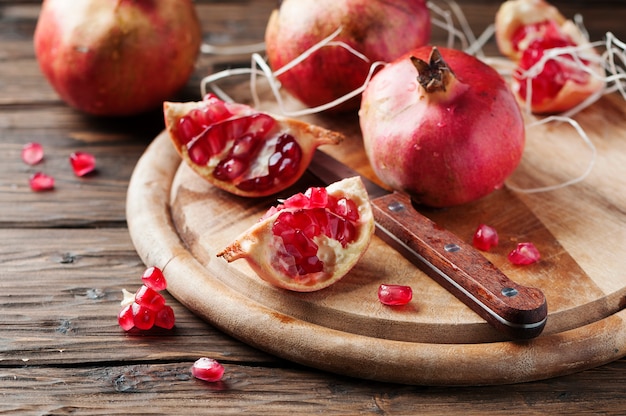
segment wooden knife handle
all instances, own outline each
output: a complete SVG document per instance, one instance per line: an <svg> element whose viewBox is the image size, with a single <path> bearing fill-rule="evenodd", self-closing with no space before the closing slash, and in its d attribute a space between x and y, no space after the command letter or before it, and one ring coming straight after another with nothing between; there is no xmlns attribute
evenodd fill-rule
<svg viewBox="0 0 626 416"><path fill-rule="evenodd" d="M538 336L544 328L547 318L547 303L544 295L539 289L520 285L511 280L472 246L464 242L454 234L440 227L414 209L409 196L402 193L396 192L372 200L372 205L377 225L377 235L409 259L417 266L497 329L514 339L528 339Z"/></svg>

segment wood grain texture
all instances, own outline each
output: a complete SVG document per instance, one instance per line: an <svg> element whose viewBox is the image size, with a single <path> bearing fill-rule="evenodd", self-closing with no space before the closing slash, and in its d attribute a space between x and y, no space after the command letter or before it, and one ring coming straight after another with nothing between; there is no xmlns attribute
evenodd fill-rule
<svg viewBox="0 0 626 416"><path fill-rule="evenodd" d="M134 288L144 267L129 238L125 220L126 187L135 164L151 140L164 128L161 115L157 113L125 120L94 119L66 107L39 72L31 41L41 0L0 0L0 414L172 414L191 413L225 415L247 413L263 415L332 413L337 414L552 414L625 415L623 392L626 376L625 359L571 375L522 384L486 387L416 387L344 377L298 365L269 355L234 339L195 316L168 294L167 301L174 307L178 323L174 332L126 335L114 324L122 287ZM265 22L276 0L196 0L206 41L217 45L244 44L262 40ZM596 263L583 246L570 242L582 231L593 242L607 239L606 229L597 235L592 221L580 226L577 206L562 203L578 195L578 190L564 192L561 199L546 201L537 216L559 226L551 229L577 258L586 271L595 274L619 270L613 261L623 243L620 221L606 225L614 230L607 242L616 247L601 255L602 263ZM569 17L580 11L593 40L599 39L609 30L626 40L622 0L560 0L553 2ZM52 193L31 194L25 182L33 170L18 160L20 146L33 139L43 143L48 156L41 168L59 178L58 189ZM247 53L228 56L200 55L196 71L178 98L197 100L200 80L205 74L228 67L250 65ZM218 358L226 367L225 382L215 386L190 378L188 370L193 361L204 354ZM81 180L70 175L66 161L69 152L79 149L95 153L99 161L99 174ZM475 31L480 33L491 21L500 1L458 1ZM623 189L616 181L610 198L597 197L592 185L583 188L582 196L596 198L600 205L588 214L606 220L618 210ZM474 231L456 216L431 211L430 218L444 218L459 230ZM619 161L605 156L602 174L610 174ZM620 137L599 140L607 154ZM618 274L600 290L611 291L622 281ZM542 195L527 195L522 200L530 206L542 201ZM623 105L615 99L611 113L623 114ZM606 127L590 120L593 131L602 132ZM354 159L354 165L367 174L369 168ZM555 206L562 210L557 219L551 208ZM495 52L492 42L485 51ZM328 120L340 126L342 120ZM481 212L477 206L465 208ZM568 311L575 318L577 310Z"/></svg>
<svg viewBox="0 0 626 416"><path fill-rule="evenodd" d="M624 404L621 397L626 367L622 361L611 364L600 370L588 370L585 383L575 376L563 377L553 381L481 388L461 387L416 387L357 380L300 368L270 368L226 363L225 379L219 384L208 384L189 378L189 362L140 363L70 368L0 368L0 394L11 399L0 404L0 412L7 414L54 414L115 415L180 414L181 409L202 414L237 415L247 412L254 415L311 414L373 415L388 414L417 414L448 415L456 409L463 414L471 416L508 413L533 415L554 414L596 415L600 414L617 415ZM615 382L607 385L606 376Z"/></svg>

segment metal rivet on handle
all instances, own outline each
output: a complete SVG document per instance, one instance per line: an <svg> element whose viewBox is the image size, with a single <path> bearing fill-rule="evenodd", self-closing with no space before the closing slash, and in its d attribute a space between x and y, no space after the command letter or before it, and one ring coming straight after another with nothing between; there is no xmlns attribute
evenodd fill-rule
<svg viewBox="0 0 626 416"><path fill-rule="evenodd" d="M396 201L389 203L388 207L390 211L395 212L403 211L405 208L404 204L403 204L400 202Z"/></svg>
<svg viewBox="0 0 626 416"><path fill-rule="evenodd" d="M502 294L507 297L513 297L517 295L518 293L518 292L515 288L507 287L506 287L501 290L501 292Z"/></svg>
<svg viewBox="0 0 626 416"><path fill-rule="evenodd" d="M448 244L447 243L444 247L444 250L447 252L457 252L461 250L461 247L456 244L452 243Z"/></svg>

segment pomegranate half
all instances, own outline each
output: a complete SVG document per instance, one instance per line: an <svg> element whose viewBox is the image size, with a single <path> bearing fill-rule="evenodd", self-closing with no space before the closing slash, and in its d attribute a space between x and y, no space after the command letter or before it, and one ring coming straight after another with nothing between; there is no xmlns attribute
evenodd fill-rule
<svg viewBox="0 0 626 416"><path fill-rule="evenodd" d="M466 203L480 198L499 188L520 162L525 142L524 124L518 104L504 79L492 68L472 56L454 49L423 47L415 50L385 67L374 76L364 93L359 116L366 154L375 172L381 180L392 188L408 192L416 203L437 207L444 207Z"/></svg>
<svg viewBox="0 0 626 416"><path fill-rule="evenodd" d="M193 70L201 42L201 29L192 0L164 1L142 0L44 0L34 35L35 52L42 72L61 98L71 106L88 113L105 116L128 116L157 108L185 85Z"/></svg>
<svg viewBox="0 0 626 416"><path fill-rule="evenodd" d="M329 103L361 87L366 80L371 64L377 61L390 62L411 49L429 43L431 28L430 13L425 0L411 0L399 2L391 2L379 0L283 0L270 17L266 29L265 39L268 61L273 71L278 71L339 29L340 33L333 39L334 44L319 49L292 68L277 77L283 88L309 107L315 107ZM348 111L358 109L359 102L357 97L333 108L334 111ZM366 57L368 62L342 47L337 46L339 41Z"/></svg>
<svg viewBox="0 0 626 416"><path fill-rule="evenodd" d="M555 7L542 0L508 0L501 5L496 15L495 23L497 44L501 52L519 65L513 75L512 88L522 104L528 105L532 113L545 114L564 112L583 102L587 98L603 89L605 73L600 64L600 57L579 29L571 20L567 20ZM541 62L547 52L558 48L575 48L573 53L558 53L556 57Z"/></svg>
<svg viewBox="0 0 626 416"><path fill-rule="evenodd" d="M299 292L309 292L325 288L338 281L350 271L362 256L369 244L374 230L374 220L367 193L359 177L353 177L332 184L325 188L310 188L303 194L297 194L287 199L281 204L270 209L261 220L246 231L231 244L218 254L229 262L242 258L247 260L254 271L264 280L278 287Z"/></svg>
<svg viewBox="0 0 626 416"><path fill-rule="evenodd" d="M176 149L183 159L196 173L219 188L240 196L253 197L270 195L285 189L295 183L302 175L308 166L317 147L326 144L337 144L343 140L344 135L308 123L258 111L244 104L225 102L209 93L203 101L182 103L164 102L165 127Z"/></svg>

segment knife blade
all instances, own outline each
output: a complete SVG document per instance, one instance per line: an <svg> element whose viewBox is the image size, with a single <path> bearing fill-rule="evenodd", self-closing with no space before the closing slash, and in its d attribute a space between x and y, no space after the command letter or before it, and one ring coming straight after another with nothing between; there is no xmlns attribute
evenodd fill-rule
<svg viewBox="0 0 626 416"><path fill-rule="evenodd" d="M326 185L348 177L360 176L368 192L376 223L376 234L383 240L484 319L494 328L513 339L528 339L536 337L542 332L547 321L547 302L542 290L521 285L510 279L471 245L465 242L453 233L444 229L420 213L413 207L410 197L404 193L384 189L321 150L316 150L308 170Z"/></svg>

